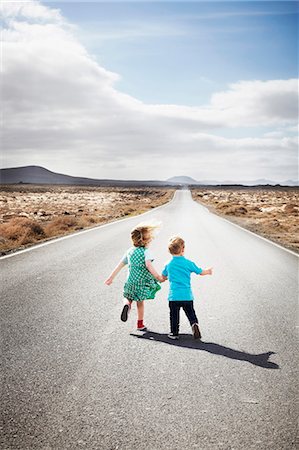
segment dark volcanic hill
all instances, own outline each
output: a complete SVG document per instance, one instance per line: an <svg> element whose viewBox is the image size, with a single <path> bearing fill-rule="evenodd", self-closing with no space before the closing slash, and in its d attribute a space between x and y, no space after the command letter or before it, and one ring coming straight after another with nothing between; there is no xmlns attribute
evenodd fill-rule
<svg viewBox="0 0 299 450"><path fill-rule="evenodd" d="M125 180L97 179L77 177L56 173L39 166L26 166L24 167L18 167L14 168L0 169L0 184L41 184L66 185L113 186L164 186L171 183L151 180L145 181Z"/></svg>

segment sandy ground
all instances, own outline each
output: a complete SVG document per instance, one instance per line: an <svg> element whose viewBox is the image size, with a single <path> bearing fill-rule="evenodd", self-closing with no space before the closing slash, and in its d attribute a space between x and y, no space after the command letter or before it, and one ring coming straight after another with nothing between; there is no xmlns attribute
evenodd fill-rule
<svg viewBox="0 0 299 450"><path fill-rule="evenodd" d="M299 232L298 213L298 188L270 188L264 189L250 188L246 189L193 189L192 194L194 199L207 207L213 212L230 220L239 225L290 249L299 253Z"/></svg>
<svg viewBox="0 0 299 450"><path fill-rule="evenodd" d="M174 189L154 188L116 188L61 186L20 185L2 186L0 193L0 255L12 251L29 246L42 241L144 212L167 202L172 198ZM254 188L242 189L216 189L193 189L192 194L194 199L209 208L214 212L250 230L299 253L298 198L298 189L294 188L284 189L258 189Z"/></svg>
<svg viewBox="0 0 299 450"><path fill-rule="evenodd" d="M169 201L173 195L173 189L149 188L106 188L63 186L11 185L9 186L2 186L0 194L0 254L4 254L12 250L26 247L41 241L105 223L128 216L139 214Z"/></svg>

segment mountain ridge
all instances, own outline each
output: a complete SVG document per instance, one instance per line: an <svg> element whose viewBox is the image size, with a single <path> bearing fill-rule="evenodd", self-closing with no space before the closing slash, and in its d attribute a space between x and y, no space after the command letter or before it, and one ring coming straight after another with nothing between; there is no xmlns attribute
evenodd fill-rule
<svg viewBox="0 0 299 450"><path fill-rule="evenodd" d="M0 184L32 184L75 185L107 186L154 185L164 185L165 183L157 181L147 180L144 181L130 180L96 179L92 178L72 176L54 172L40 166L30 165L32 166L25 166L0 169Z"/></svg>
<svg viewBox="0 0 299 450"><path fill-rule="evenodd" d="M222 181L212 180L205 180L199 181L187 176L174 176L164 181L158 180L126 180L104 179L98 179L83 177L72 176L54 172L40 166L34 165L25 166L0 169L0 184L32 184L75 185L114 186L173 186L180 185L217 186L251 186L270 185L274 186L279 185L284 186L297 187L299 183L293 180L288 180L279 183L270 180L262 179L251 181L236 182L229 180Z"/></svg>

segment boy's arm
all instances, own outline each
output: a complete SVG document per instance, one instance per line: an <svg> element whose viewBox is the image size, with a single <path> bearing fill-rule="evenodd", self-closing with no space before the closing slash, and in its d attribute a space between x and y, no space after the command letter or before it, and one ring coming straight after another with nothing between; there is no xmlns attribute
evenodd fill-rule
<svg viewBox="0 0 299 450"><path fill-rule="evenodd" d="M202 276L207 275L212 275L213 271L213 268L210 268L206 269L202 270L202 272L198 275Z"/></svg>
<svg viewBox="0 0 299 450"><path fill-rule="evenodd" d="M155 269L151 261L150 260L146 260L145 262L146 266L149 271L157 280L161 282L165 281L163 276L159 275L157 271Z"/></svg>
<svg viewBox="0 0 299 450"><path fill-rule="evenodd" d="M121 270L126 265L122 260L115 268L110 275L105 281L104 283L107 285L113 284L112 283L115 277Z"/></svg>

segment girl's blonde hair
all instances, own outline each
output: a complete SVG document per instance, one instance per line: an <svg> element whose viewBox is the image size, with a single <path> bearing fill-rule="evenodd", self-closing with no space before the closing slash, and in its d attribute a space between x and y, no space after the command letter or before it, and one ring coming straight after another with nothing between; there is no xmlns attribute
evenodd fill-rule
<svg viewBox="0 0 299 450"><path fill-rule="evenodd" d="M145 247L155 236L155 231L160 227L160 223L151 223L149 224L141 223L131 230L131 238L134 246L137 247Z"/></svg>

